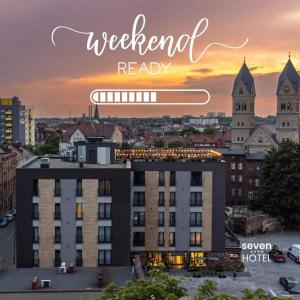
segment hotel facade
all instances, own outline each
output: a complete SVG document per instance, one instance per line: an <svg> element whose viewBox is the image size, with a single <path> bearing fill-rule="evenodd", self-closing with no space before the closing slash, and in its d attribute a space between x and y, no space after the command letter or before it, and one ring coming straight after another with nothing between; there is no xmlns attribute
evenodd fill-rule
<svg viewBox="0 0 300 300"><path fill-rule="evenodd" d="M92 138L85 142L77 142L77 157L72 161L65 161L58 157L34 158L21 168L17 168L17 267L50 267L59 266L62 262L73 263L77 266L94 267L103 265L122 266L130 265L134 255L139 255L143 264L164 262L170 267L187 267L191 264L205 265L205 257L225 251L224 205L225 193L225 163L220 160L220 156L217 152L208 150L163 150L159 151L143 150L114 150L114 144Z"/></svg>

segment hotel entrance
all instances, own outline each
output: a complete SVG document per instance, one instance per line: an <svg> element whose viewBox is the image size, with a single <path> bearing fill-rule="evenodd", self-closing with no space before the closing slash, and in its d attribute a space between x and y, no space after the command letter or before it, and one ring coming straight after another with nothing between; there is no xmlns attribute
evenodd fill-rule
<svg viewBox="0 0 300 300"><path fill-rule="evenodd" d="M186 253L168 253L167 257L167 261L169 268L181 269L185 268L186 264Z"/></svg>

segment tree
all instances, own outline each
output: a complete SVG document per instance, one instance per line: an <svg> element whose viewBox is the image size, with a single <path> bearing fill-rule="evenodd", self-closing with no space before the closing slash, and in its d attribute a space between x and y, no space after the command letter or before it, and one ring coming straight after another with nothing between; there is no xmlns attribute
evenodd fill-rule
<svg viewBox="0 0 300 300"><path fill-rule="evenodd" d="M288 140L280 144L277 149L273 149L269 152L264 161L262 167L262 175L260 188L255 198L250 204L250 208L257 210L261 210L273 216L279 217L283 223L288 224L295 222L300 223L300 172L300 145Z"/></svg>
<svg viewBox="0 0 300 300"><path fill-rule="evenodd" d="M154 269L152 273L150 270L151 280L144 280L128 281L123 287L119 287L113 283L107 286L101 299L104 300L156 300L162 299L169 300L177 300L182 297L187 295L186 289L180 285L180 279L171 276L167 273L164 273Z"/></svg>
<svg viewBox="0 0 300 300"><path fill-rule="evenodd" d="M161 138L157 138L159 139L155 139L154 142L154 146L158 148L163 148L164 146L164 140Z"/></svg>
<svg viewBox="0 0 300 300"><path fill-rule="evenodd" d="M215 128L209 127L205 127L204 131L203 132L204 135L208 136L212 136L212 137L216 135L217 134L217 130Z"/></svg>
<svg viewBox="0 0 300 300"><path fill-rule="evenodd" d="M231 296L226 294L218 293L217 290L217 283L214 281L209 280L205 280L203 284L199 286L197 291L194 297L194 300L249 300L272 300L270 299L279 300L289 299L291 300L293 298L285 297L273 297L268 295L263 289L259 289L255 291L252 291L248 289L243 290L242 293L242 297L238 298L239 297Z"/></svg>
<svg viewBox="0 0 300 300"><path fill-rule="evenodd" d="M59 136L56 134L51 134L48 138L47 143L45 144L38 145L35 147L34 154L37 155L54 154L58 154L59 148Z"/></svg>
<svg viewBox="0 0 300 300"><path fill-rule="evenodd" d="M180 134L183 136L194 135L200 134L199 133L199 131L192 127L186 127L188 128L184 128L181 132Z"/></svg>

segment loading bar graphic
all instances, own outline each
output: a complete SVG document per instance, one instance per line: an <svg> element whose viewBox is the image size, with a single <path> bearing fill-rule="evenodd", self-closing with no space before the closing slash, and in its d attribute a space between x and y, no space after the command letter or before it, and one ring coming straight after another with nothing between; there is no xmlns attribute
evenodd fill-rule
<svg viewBox="0 0 300 300"><path fill-rule="evenodd" d="M90 99L93 104L100 105L176 105L180 106L187 105L205 105L209 103L210 99L210 94L207 90L203 89L95 89L90 94ZM160 102L160 98L165 93L182 93L182 99L177 99L177 102L171 101L164 102ZM187 96L186 97L187 93L200 94L198 95L205 94L207 99L204 101L196 101L192 102L186 100Z"/></svg>

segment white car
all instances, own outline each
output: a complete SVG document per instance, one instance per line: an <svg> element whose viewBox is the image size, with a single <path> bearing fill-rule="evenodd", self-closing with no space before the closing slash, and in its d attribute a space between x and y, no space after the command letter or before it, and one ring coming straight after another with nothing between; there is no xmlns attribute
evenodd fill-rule
<svg viewBox="0 0 300 300"><path fill-rule="evenodd" d="M297 246L297 244L293 244L288 250L287 255L289 257L295 261L296 263L300 263L300 247L299 243Z"/></svg>
<svg viewBox="0 0 300 300"><path fill-rule="evenodd" d="M10 222L13 221L14 218L12 214L7 214L6 216L8 221Z"/></svg>

